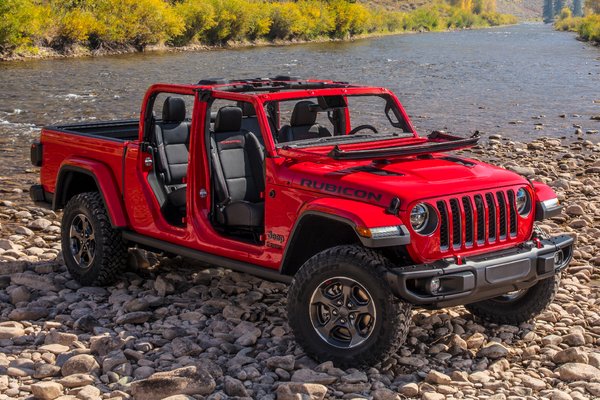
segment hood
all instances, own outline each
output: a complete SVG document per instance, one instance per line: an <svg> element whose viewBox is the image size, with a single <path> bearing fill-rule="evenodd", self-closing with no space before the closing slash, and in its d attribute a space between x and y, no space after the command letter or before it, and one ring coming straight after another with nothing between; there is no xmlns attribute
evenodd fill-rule
<svg viewBox="0 0 600 400"><path fill-rule="evenodd" d="M474 160L455 156L443 155L435 155L424 158L404 158L391 161L324 164L325 163L305 162L292 163L289 168L293 175L292 186L304 189L372 203L387 206L393 197L399 197L401 201L401 209L405 210L409 204L415 201L461 193L489 190L510 185L530 185L526 179L510 171Z"/></svg>

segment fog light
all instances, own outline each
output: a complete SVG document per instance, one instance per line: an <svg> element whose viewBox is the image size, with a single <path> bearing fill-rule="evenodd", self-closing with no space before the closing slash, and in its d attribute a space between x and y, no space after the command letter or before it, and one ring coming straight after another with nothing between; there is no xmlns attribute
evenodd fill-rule
<svg viewBox="0 0 600 400"><path fill-rule="evenodd" d="M554 262L555 266L559 267L562 266L563 260L564 262L563 252L559 250L559 251L556 252L554 256Z"/></svg>
<svg viewBox="0 0 600 400"><path fill-rule="evenodd" d="M425 288L429 294L435 294L439 291L441 287L441 283L439 278L435 277L429 280L426 284Z"/></svg>

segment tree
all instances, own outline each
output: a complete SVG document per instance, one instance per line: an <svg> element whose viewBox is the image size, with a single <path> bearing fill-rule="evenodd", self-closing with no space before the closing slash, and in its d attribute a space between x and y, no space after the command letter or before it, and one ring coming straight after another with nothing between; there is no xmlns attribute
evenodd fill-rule
<svg viewBox="0 0 600 400"><path fill-rule="evenodd" d="M553 16L559 15L564 6L564 0L555 0L553 11Z"/></svg>
<svg viewBox="0 0 600 400"><path fill-rule="evenodd" d="M600 14L600 0L585 0L586 14L589 13Z"/></svg>
<svg viewBox="0 0 600 400"><path fill-rule="evenodd" d="M582 1L583 0L573 0L573 11L572 9L573 14L575 17L579 17L583 16Z"/></svg>
<svg viewBox="0 0 600 400"><path fill-rule="evenodd" d="M553 19L554 15L553 0L544 0L543 13L543 19L545 23L551 23Z"/></svg>

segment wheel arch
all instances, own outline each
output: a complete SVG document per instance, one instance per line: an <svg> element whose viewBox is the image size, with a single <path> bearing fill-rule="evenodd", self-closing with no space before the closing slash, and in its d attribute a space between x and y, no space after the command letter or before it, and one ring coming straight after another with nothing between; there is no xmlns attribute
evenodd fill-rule
<svg viewBox="0 0 600 400"><path fill-rule="evenodd" d="M320 198L306 204L302 208L291 232L284 251L281 274L293 276L308 259L321 251L334 246L348 244L359 244L367 248L380 248L407 245L410 241L410 236L399 217L385 212L384 208L379 206L350 200L334 198ZM401 226L402 236L391 238L375 239L362 236L357 233L357 227L368 228L383 227L386 226Z"/></svg>
<svg viewBox="0 0 600 400"><path fill-rule="evenodd" d="M62 209L72 197L80 193L96 191L100 193L105 207L107 211L113 228L122 228L127 227L127 220L119 190L110 170L107 166L97 162L85 160L84 162L66 163L61 166L57 178L52 208L54 210Z"/></svg>
<svg viewBox="0 0 600 400"><path fill-rule="evenodd" d="M284 275L293 276L298 270L309 258L326 249L334 246L346 244L360 244L360 240L358 235L355 230L355 224L350 220L339 216L317 211L307 211L298 218L290 236L288 243L284 252L283 261L281 272ZM315 232L319 232L318 236Z"/></svg>

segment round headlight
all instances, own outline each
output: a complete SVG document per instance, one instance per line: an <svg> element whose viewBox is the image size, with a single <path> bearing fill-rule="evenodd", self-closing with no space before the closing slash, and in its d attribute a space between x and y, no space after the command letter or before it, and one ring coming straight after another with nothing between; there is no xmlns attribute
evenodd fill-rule
<svg viewBox="0 0 600 400"><path fill-rule="evenodd" d="M516 205L518 213L523 216L528 214L530 210L530 206L531 204L529 195L528 191L524 188L520 188L516 194Z"/></svg>
<svg viewBox="0 0 600 400"><path fill-rule="evenodd" d="M412 228L417 232L422 231L427 225L429 218L429 211L427 206L422 203L418 203L420 204L415 205L412 210L410 216L410 220Z"/></svg>

